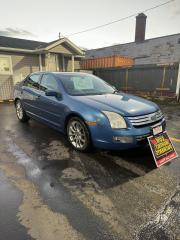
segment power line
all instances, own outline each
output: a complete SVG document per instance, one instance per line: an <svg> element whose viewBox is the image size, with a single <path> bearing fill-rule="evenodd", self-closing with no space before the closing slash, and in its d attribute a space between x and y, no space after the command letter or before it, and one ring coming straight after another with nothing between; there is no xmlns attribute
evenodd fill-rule
<svg viewBox="0 0 180 240"><path fill-rule="evenodd" d="M76 35L90 31L91 31L101 28L105 27L109 25L111 25L118 22L123 21L130 18L134 17L139 13L141 12L137 12L133 14L126 17L124 17L120 19L106 23L106 24L99 25L95 27L90 28L77 32L67 35L67 37L73 36ZM158 5L156 5L150 8L146 9L142 11L140 11L144 13L150 11L163 6L168 4L176 0L170 0L168 1Z"/></svg>

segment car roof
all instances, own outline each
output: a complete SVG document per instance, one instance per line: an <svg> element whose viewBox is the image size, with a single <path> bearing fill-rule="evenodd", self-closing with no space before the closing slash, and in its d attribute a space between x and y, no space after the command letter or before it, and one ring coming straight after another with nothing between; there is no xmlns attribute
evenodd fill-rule
<svg viewBox="0 0 180 240"><path fill-rule="evenodd" d="M43 71L37 71L39 72L34 72L29 75L38 74L46 74L61 75L90 75L88 73L80 72L57 72Z"/></svg>

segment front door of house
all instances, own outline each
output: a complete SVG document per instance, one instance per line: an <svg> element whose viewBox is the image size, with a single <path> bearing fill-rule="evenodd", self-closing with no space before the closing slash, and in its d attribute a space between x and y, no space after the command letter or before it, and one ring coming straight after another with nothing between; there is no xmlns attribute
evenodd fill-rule
<svg viewBox="0 0 180 240"><path fill-rule="evenodd" d="M58 58L56 54L52 53L48 53L46 56L46 71L51 71L53 72L58 71L59 64L58 62Z"/></svg>

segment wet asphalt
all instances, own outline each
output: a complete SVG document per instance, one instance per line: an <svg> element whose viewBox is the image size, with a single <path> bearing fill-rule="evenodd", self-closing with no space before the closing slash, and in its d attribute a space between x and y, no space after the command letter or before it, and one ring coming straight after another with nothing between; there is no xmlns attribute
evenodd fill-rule
<svg viewBox="0 0 180 240"><path fill-rule="evenodd" d="M32 120L25 124L20 123L16 117L13 104L0 104L0 111L0 236L0 240L12 240L41 239L45 240L88 239L96 240L105 239L120 239L161 240L180 239L180 184L180 159L178 158L157 169L154 162L149 147L126 151L115 152L95 150L87 154L78 153L70 148L64 136L58 132ZM173 143L178 153L180 154L180 112L180 106L161 106L167 120L168 132L170 136L176 139Z"/></svg>

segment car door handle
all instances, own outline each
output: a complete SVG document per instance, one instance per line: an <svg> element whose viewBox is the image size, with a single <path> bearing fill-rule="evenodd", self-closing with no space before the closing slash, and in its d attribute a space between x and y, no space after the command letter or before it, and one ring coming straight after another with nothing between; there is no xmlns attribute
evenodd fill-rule
<svg viewBox="0 0 180 240"><path fill-rule="evenodd" d="M41 95L37 95L35 98L37 101L39 99Z"/></svg>

